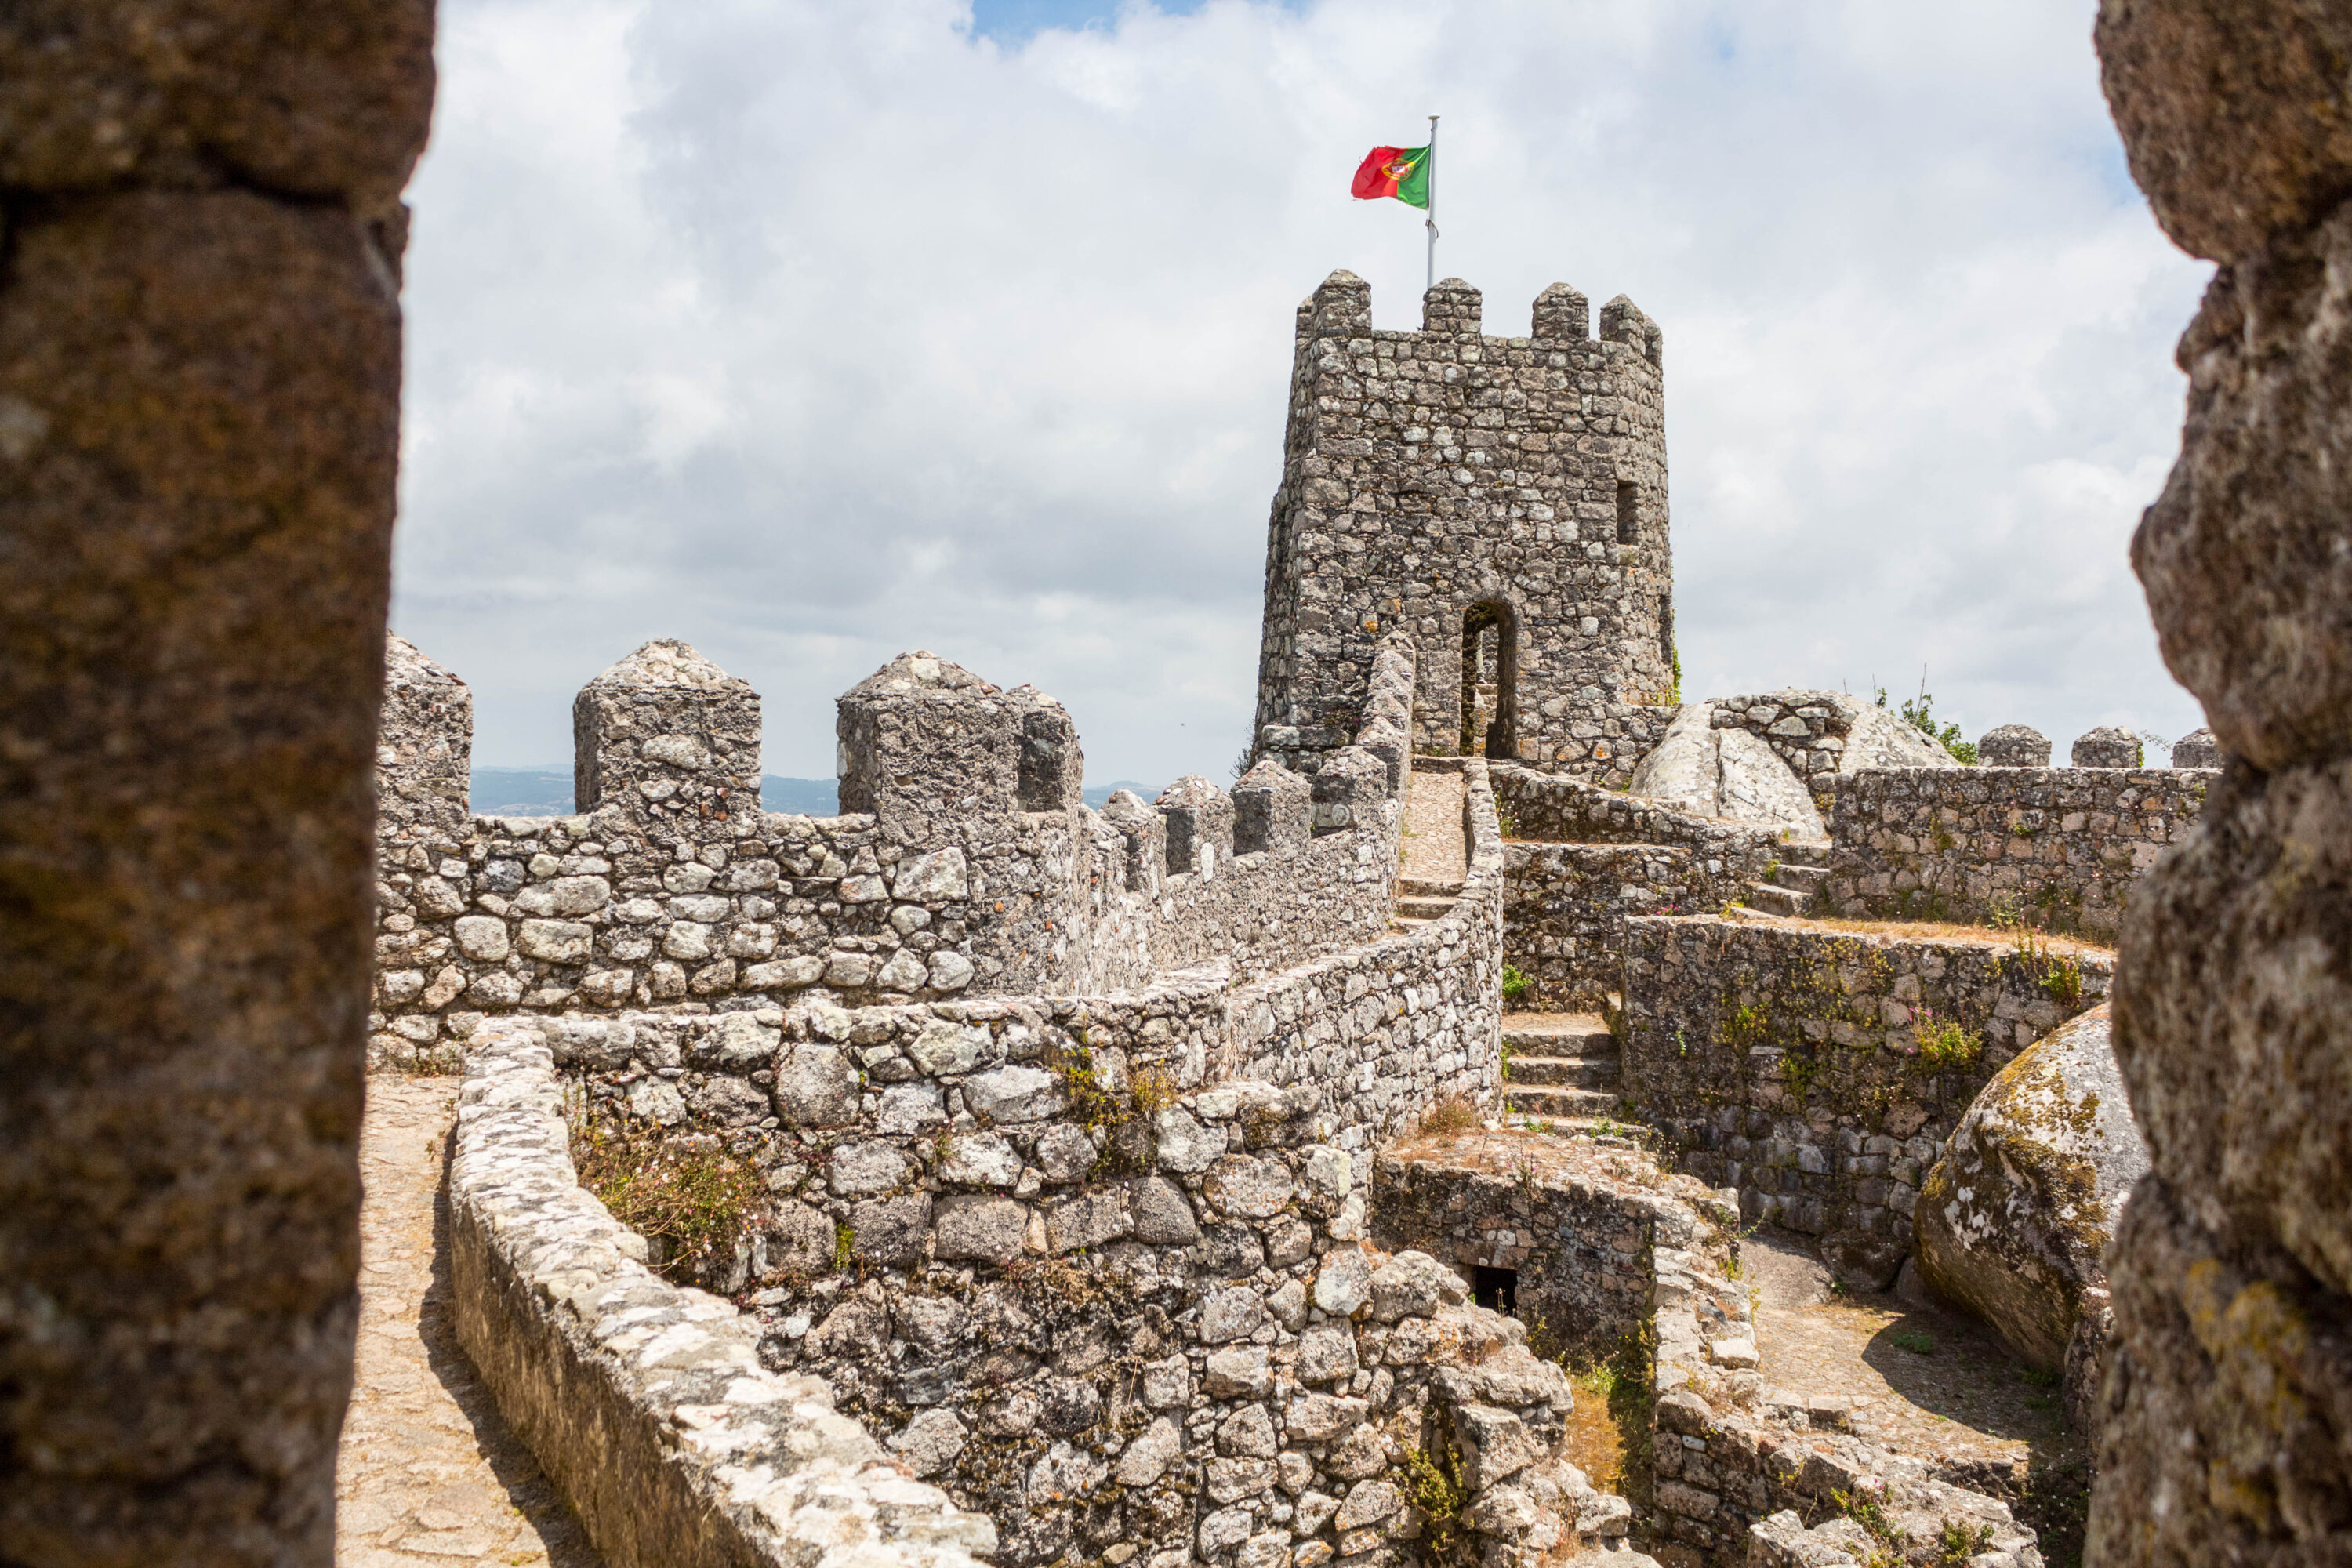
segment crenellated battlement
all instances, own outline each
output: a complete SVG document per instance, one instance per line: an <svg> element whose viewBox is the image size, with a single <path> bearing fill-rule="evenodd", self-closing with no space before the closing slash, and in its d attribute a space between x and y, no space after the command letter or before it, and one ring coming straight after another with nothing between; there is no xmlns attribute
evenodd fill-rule
<svg viewBox="0 0 2352 1568"><path fill-rule="evenodd" d="M1211 967L1242 979L1315 958L1386 931L1396 874L1399 802L1411 768L1401 720L1412 676L1410 646L1391 638L1375 682L1386 693L1339 762L1312 781L1266 759L1231 795L1195 776L1151 804L1123 791L1099 814L1083 805L1080 737L1066 709L1030 686L1003 689L928 651L901 655L840 697L837 723L843 815L820 819L760 808L760 695L680 641L649 641L587 683L574 703L579 813L554 818L477 817L467 812L472 695L457 676L395 637L387 651L389 699L379 764L378 1051L427 1050L482 1014L632 1005L721 1010L793 996L845 1005L1150 985L1163 970Z"/></svg>
<svg viewBox="0 0 2352 1568"><path fill-rule="evenodd" d="M1663 420L1663 332L1622 294L1601 307L1595 338L1588 297L1564 282L1549 285L1532 302L1527 337L1487 336L1479 289L1455 278L1425 291L1420 331L1375 331L1369 284L1345 270L1332 273L1299 307L1285 468L1270 519L1256 747L1308 773L1347 741L1364 711L1369 674L1382 634L1402 628L1421 650L1409 723L1412 748L1433 754L1491 752L1618 784L1667 721L1675 689L1669 524Z"/></svg>

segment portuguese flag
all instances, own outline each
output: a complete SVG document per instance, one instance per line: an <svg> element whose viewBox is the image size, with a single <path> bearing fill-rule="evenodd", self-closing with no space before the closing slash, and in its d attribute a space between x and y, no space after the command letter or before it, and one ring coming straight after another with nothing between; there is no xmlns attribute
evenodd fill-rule
<svg viewBox="0 0 2352 1568"><path fill-rule="evenodd" d="M1391 197L1425 210L1429 205L1428 185L1430 147L1406 148L1376 145L1368 154L1354 175L1352 193L1356 198L1367 200Z"/></svg>

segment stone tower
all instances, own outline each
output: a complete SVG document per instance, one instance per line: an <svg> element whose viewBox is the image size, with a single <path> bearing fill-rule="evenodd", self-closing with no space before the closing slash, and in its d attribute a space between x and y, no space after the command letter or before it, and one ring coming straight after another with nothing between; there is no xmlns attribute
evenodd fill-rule
<svg viewBox="0 0 2352 1568"><path fill-rule="evenodd" d="M1425 755L1475 752L1617 782L1673 715L1675 676L1660 331L1622 296L1601 308L1600 340L1589 337L1586 297L1555 283L1535 300L1529 337L1482 336L1479 292L1451 278L1427 291L1421 331L1374 331L1368 284L1345 270L1333 273L1299 309L1285 467L1270 521L1255 747L1306 773L1354 732L1380 636L1402 626L1419 644L1412 742Z"/></svg>

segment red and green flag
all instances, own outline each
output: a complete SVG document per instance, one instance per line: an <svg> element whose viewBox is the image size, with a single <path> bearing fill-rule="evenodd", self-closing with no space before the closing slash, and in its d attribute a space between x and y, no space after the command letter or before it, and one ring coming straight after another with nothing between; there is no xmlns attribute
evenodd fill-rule
<svg viewBox="0 0 2352 1568"><path fill-rule="evenodd" d="M1391 197L1425 210L1429 205L1429 147L1405 148L1376 145L1365 158L1354 176L1351 192L1356 198L1367 200Z"/></svg>

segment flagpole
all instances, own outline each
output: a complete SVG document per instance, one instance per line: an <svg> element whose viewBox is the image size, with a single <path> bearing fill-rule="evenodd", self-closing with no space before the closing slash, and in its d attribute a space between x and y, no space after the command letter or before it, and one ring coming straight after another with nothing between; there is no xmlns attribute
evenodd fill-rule
<svg viewBox="0 0 2352 1568"><path fill-rule="evenodd" d="M1425 289L1434 288L1434 251L1438 232L1434 220L1434 175L1438 122L1437 114L1429 117L1431 127L1425 181L1425 193L1427 200L1425 225L1428 233L1427 278Z"/></svg>

